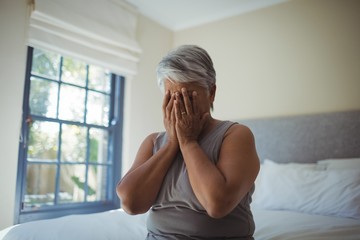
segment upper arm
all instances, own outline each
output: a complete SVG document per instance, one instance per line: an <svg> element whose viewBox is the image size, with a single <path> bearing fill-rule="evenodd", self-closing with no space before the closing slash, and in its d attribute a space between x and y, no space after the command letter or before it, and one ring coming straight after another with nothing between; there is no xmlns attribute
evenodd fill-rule
<svg viewBox="0 0 360 240"><path fill-rule="evenodd" d="M153 149L155 140L158 134L159 133L153 133L149 135L143 140L143 141L140 146L137 153L132 165L128 172L130 172L138 167L147 161L153 154Z"/></svg>
<svg viewBox="0 0 360 240"><path fill-rule="evenodd" d="M226 187L225 191L226 196L229 196L230 200L237 204L250 189L253 185L259 171L260 164L256 149L254 137L250 129L244 125L236 124L227 131L220 152L219 159L217 165L218 168L223 175L226 182Z"/></svg>

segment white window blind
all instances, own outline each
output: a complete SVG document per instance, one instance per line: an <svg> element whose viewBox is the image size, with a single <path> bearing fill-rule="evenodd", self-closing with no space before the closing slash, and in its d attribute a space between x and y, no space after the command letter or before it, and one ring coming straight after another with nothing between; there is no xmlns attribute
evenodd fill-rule
<svg viewBox="0 0 360 240"><path fill-rule="evenodd" d="M123 75L132 75L136 74L137 68L137 64L141 50L136 40L137 12L131 6L127 5L121 0L33 0L31 4L31 10L28 35L28 45L34 47L42 48L79 59L88 63L104 67L115 73Z"/></svg>

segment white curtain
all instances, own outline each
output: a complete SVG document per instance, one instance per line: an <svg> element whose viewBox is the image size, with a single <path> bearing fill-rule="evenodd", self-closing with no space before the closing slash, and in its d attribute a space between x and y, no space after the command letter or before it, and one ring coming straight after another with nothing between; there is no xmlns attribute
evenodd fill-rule
<svg viewBox="0 0 360 240"><path fill-rule="evenodd" d="M135 75L137 71L137 64L141 50L136 40L137 13L135 9L125 3L121 0L33 0L31 4L31 9L29 29L27 42L29 46L38 47L82 60L88 63L104 67L115 73L123 75Z"/></svg>

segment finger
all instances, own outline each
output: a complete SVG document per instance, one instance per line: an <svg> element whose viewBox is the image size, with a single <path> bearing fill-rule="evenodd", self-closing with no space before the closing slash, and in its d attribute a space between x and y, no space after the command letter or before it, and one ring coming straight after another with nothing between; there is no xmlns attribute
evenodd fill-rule
<svg viewBox="0 0 360 240"><path fill-rule="evenodd" d="M197 93L198 92L194 91L192 93L192 105L194 114L197 114L199 110L198 108L197 99Z"/></svg>
<svg viewBox="0 0 360 240"><path fill-rule="evenodd" d="M174 115L176 119L176 120L181 119L182 112L181 112L180 108L179 104L180 105L178 100L175 100L174 105Z"/></svg>
<svg viewBox="0 0 360 240"><path fill-rule="evenodd" d="M174 94L172 94L168 103L166 107L166 117L170 119L171 119L171 112L173 111L173 107L175 98Z"/></svg>
<svg viewBox="0 0 360 240"><path fill-rule="evenodd" d="M182 93L184 102L184 106L185 110L188 114L192 114L193 112L192 106L192 102L191 102L187 92L186 88L183 88L181 89Z"/></svg>
<svg viewBox="0 0 360 240"><path fill-rule="evenodd" d="M186 111L184 105L183 100L179 92L176 92L176 100L178 108L179 113L183 114L187 112Z"/></svg>
<svg viewBox="0 0 360 240"><path fill-rule="evenodd" d="M170 100L170 91L168 91L170 90L166 91L165 95L164 95L162 107L164 117L166 117L166 108L168 104L168 103Z"/></svg>

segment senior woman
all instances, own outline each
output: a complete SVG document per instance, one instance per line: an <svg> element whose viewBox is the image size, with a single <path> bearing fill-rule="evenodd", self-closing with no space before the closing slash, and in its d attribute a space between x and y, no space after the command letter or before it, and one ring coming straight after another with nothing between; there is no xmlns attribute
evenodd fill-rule
<svg viewBox="0 0 360 240"><path fill-rule="evenodd" d="M140 214L149 211L147 223L148 232L147 239L252 239L255 227L250 207L251 197L254 190L254 182L259 170L259 162L252 133L246 126L234 122L215 119L211 116L216 90L216 75L211 58L205 50L197 46L191 45L183 45L173 50L158 63L157 72L158 84L164 92L164 97L162 106L165 131L148 135L141 145L132 166L117 186L117 193L122 203L122 207L128 214Z"/></svg>

